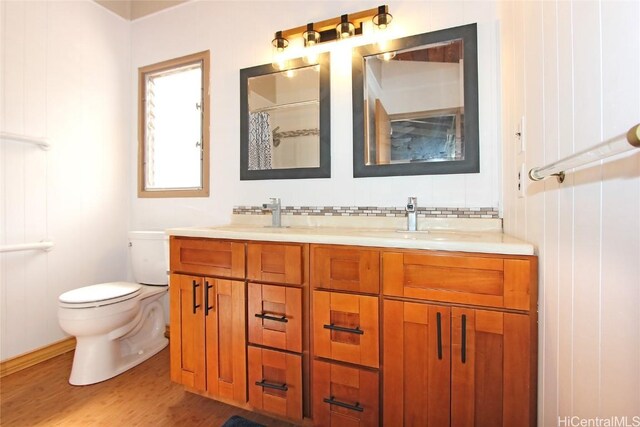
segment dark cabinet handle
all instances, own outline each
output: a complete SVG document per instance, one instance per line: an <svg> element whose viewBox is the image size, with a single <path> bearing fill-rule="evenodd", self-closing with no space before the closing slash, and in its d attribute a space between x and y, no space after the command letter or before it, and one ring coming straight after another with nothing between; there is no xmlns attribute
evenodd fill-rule
<svg viewBox="0 0 640 427"><path fill-rule="evenodd" d="M333 324L325 324L323 329L335 330L335 331L351 333L361 335L365 334L363 330L359 329L359 326L355 328L350 328L339 326L337 326Z"/></svg>
<svg viewBox="0 0 640 427"><path fill-rule="evenodd" d="M363 412L364 408L360 406L359 402L356 402L355 405L350 404L335 400L333 395L329 398L325 398L324 397L323 402L345 408L359 412Z"/></svg>
<svg viewBox="0 0 640 427"><path fill-rule="evenodd" d="M287 391L288 389L287 385L285 384L276 384L268 382L263 379L263 380L256 382L255 381L255 385L265 388L269 388L278 390L283 391Z"/></svg>
<svg viewBox="0 0 640 427"><path fill-rule="evenodd" d="M193 314L196 314L196 310L200 307L200 305L196 303L196 289L200 286L195 279L194 281L193 279L192 285L193 305Z"/></svg>
<svg viewBox="0 0 640 427"><path fill-rule="evenodd" d="M463 364L466 363L466 315L462 315L461 323L462 327L461 336L461 360Z"/></svg>
<svg viewBox="0 0 640 427"><path fill-rule="evenodd" d="M442 336L441 317L441 313L437 312L436 316L437 326L437 349L438 359L442 360Z"/></svg>
<svg viewBox="0 0 640 427"><path fill-rule="evenodd" d="M289 322L285 315L281 316L274 316L264 313L257 313L256 312L255 317L260 318L264 320L270 320L285 323Z"/></svg>
<svg viewBox="0 0 640 427"><path fill-rule="evenodd" d="M208 316L209 311L214 309L214 306L209 306L209 290L213 288L213 285L209 285L209 281L205 281L205 297L204 301L205 307L205 316Z"/></svg>

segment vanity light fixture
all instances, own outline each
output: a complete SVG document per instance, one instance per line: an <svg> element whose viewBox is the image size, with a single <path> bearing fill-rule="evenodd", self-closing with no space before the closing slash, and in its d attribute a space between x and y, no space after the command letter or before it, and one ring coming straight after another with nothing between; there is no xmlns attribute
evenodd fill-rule
<svg viewBox="0 0 640 427"><path fill-rule="evenodd" d="M318 61L318 54L316 46L321 40L321 34L314 29L314 23L307 23L306 31L302 34L303 40L304 38L305 54L304 61L308 64L316 64Z"/></svg>
<svg viewBox="0 0 640 427"><path fill-rule="evenodd" d="M338 39L345 39L355 35L355 27L353 23L348 20L348 14L343 14L340 19L340 23L336 25L336 33Z"/></svg>
<svg viewBox="0 0 640 427"><path fill-rule="evenodd" d="M272 44L274 48L278 53L282 52L287 48L289 43L287 39L283 37L283 32L278 30L275 34L275 38L272 40Z"/></svg>
<svg viewBox="0 0 640 427"><path fill-rule="evenodd" d="M312 47L316 45L320 42L321 38L321 34L314 29L314 23L309 23L306 28L308 29L303 33L304 45L306 47Z"/></svg>
<svg viewBox="0 0 640 427"><path fill-rule="evenodd" d="M378 7L378 13L374 16L372 20L374 24L378 29L382 30L386 29L394 17L388 12L388 5L382 5Z"/></svg>
<svg viewBox="0 0 640 427"><path fill-rule="evenodd" d="M303 37L305 48L312 48L320 43L334 41L353 36L361 35L363 32L363 23L370 20L379 29L386 29L392 19L387 4L379 7L348 14L341 15L341 16L277 32L272 42L275 49L281 54L289 44L288 40L295 37Z"/></svg>
<svg viewBox="0 0 640 427"><path fill-rule="evenodd" d="M284 50L288 47L289 43L287 39L283 36L282 31L277 31L272 42L273 49L272 58L272 64L275 69L282 70L286 68L288 63L284 55Z"/></svg>

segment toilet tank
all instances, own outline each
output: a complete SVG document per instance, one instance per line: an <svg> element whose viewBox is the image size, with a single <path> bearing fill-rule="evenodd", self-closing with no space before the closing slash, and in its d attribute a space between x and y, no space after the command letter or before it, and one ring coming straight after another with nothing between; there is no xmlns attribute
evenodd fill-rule
<svg viewBox="0 0 640 427"><path fill-rule="evenodd" d="M167 272L169 265L169 254L168 238L163 231L131 231L129 234L129 240L130 256L134 280L138 283L153 285L168 285L168 280Z"/></svg>

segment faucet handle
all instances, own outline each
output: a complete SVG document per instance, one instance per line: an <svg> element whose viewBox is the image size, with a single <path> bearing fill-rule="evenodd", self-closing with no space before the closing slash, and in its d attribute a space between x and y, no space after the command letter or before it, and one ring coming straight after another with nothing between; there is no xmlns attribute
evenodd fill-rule
<svg viewBox="0 0 640 427"><path fill-rule="evenodd" d="M417 197L409 197L408 200L407 204L405 209L406 209L407 212L415 212L417 209Z"/></svg>
<svg viewBox="0 0 640 427"><path fill-rule="evenodd" d="M280 199L278 198L270 198L270 202L273 204L278 204L279 206L280 202Z"/></svg>

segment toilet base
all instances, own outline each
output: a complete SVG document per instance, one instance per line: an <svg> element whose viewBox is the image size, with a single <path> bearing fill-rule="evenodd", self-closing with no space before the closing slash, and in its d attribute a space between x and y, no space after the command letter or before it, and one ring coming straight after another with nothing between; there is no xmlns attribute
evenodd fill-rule
<svg viewBox="0 0 640 427"><path fill-rule="evenodd" d="M164 335L165 325L162 304L157 300L163 293L154 292L154 296L143 301L141 309L136 317L129 323L106 334L94 335L76 336L77 341L69 383L73 385L87 385L97 383L114 377L143 362L166 347L169 341Z"/></svg>
<svg viewBox="0 0 640 427"><path fill-rule="evenodd" d="M163 336L151 341L137 352L124 357L120 356L120 342L116 341L98 342L88 339L84 343L82 338L78 338L69 383L78 386L94 384L114 377L140 364L164 349L169 343L168 339ZM97 363L98 357L101 363Z"/></svg>

